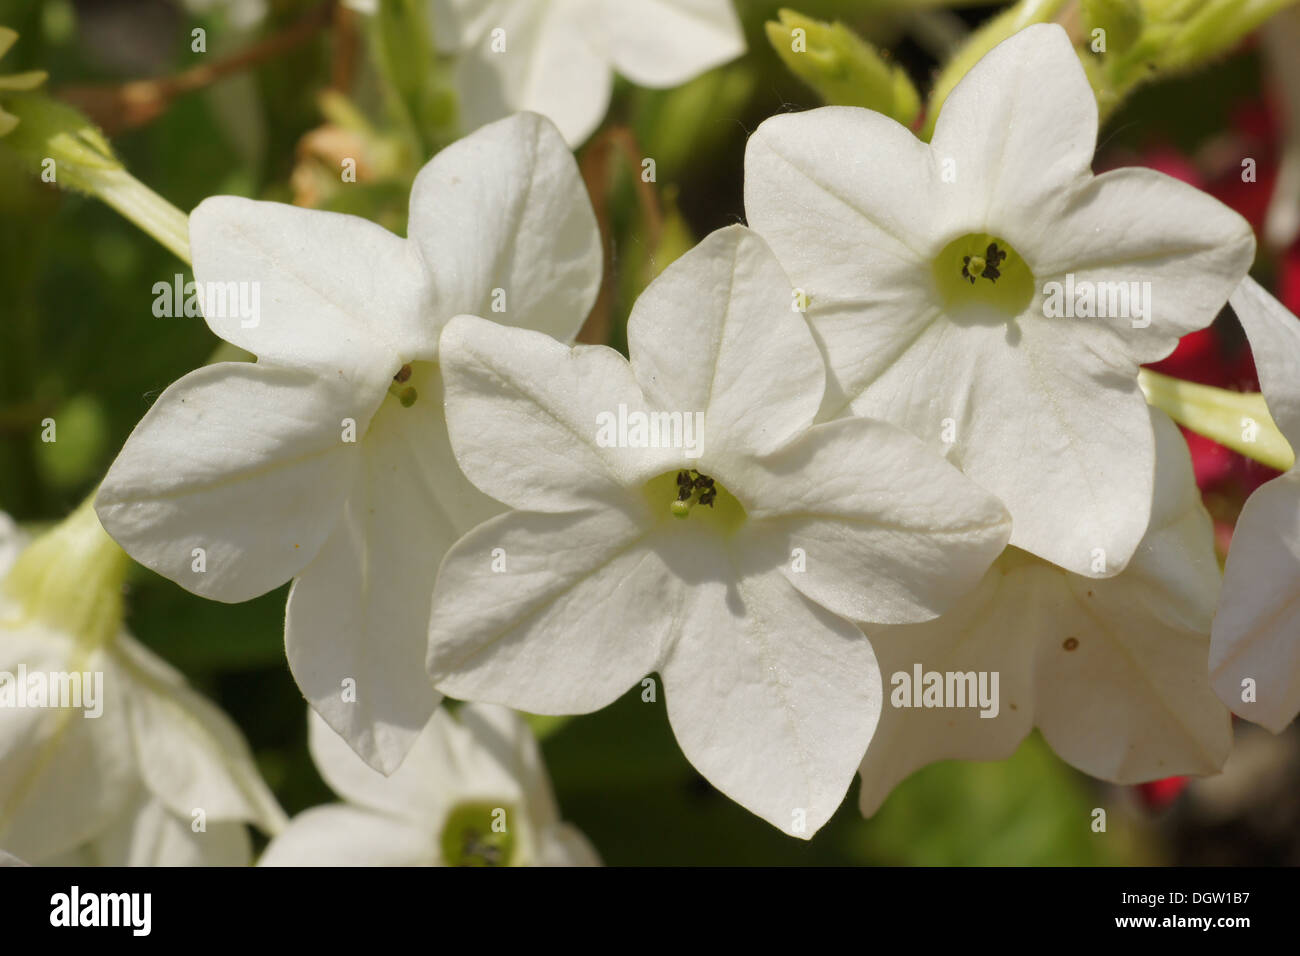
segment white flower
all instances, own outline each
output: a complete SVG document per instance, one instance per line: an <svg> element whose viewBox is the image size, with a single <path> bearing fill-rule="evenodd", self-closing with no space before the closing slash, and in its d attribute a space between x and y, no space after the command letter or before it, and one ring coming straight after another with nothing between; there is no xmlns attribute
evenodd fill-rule
<svg viewBox="0 0 1300 956"><path fill-rule="evenodd" d="M598 127L610 103L614 70L642 87L672 88L745 52L744 36L730 0L433 0L434 34L442 50L461 54L456 74L463 120L470 129L518 110L533 110L553 119L571 146L578 146Z"/></svg>
<svg viewBox="0 0 1300 956"><path fill-rule="evenodd" d="M328 784L348 802L315 807L298 815L266 849L259 866L302 866L599 865L599 859L584 836L573 826L561 821L539 749L524 719L504 708L466 703L454 716L445 709L437 710L399 769L388 778L371 769L316 715L309 716L309 744L315 764Z"/></svg>
<svg viewBox="0 0 1300 956"><path fill-rule="evenodd" d="M1012 547L997 561L980 586L939 619L924 624L874 629L871 636L887 686L883 714L861 768L860 807L872 815L898 782L923 765L945 759L994 760L1009 758L1035 726L1063 759L1091 775L1117 783L1133 783L1179 774L1208 774L1220 771L1231 747L1231 719L1210 688L1206 665L1211 620L1220 584L1210 519L1201 503L1184 439L1163 412L1150 412L1157 443L1155 496L1150 527L1125 572L1104 581L1077 575ZM992 690L990 706L976 706L964 688L965 706L927 707L915 674L942 674L970 675ZM960 695L944 704L963 703Z"/></svg>
<svg viewBox="0 0 1300 956"><path fill-rule="evenodd" d="M1238 519L1226 564L1222 598L1215 618L1209 663L1212 683L1221 700L1238 715L1279 733L1300 713L1300 464L1258 488L1248 499ZM1229 301L1246 331L1269 413L1293 449L1300 448L1300 320L1248 276Z"/></svg>
<svg viewBox="0 0 1300 956"><path fill-rule="evenodd" d="M1152 498L1154 439L1137 377L1139 365L1168 355L1181 335L1208 325L1251 264L1255 240L1246 221L1213 199L1154 171L1132 168L1093 176L1090 169L1098 128L1094 96L1064 30L1049 24L1032 26L998 45L965 76L946 101L929 145L892 120L868 110L831 107L767 119L751 138L746 155L746 209L750 225L768 241L795 284L809 296L808 317L827 357L831 380L821 418L845 410L897 423L946 452L954 464L1005 502L1014 520L1011 543L1077 573L1098 577L1116 573L1127 563L1147 527Z"/></svg>
<svg viewBox="0 0 1300 956"><path fill-rule="evenodd" d="M460 316L447 325L441 343L451 444L464 471L482 490L517 510L491 519L454 544L440 568L430 632L429 669L441 691L461 698L496 702L543 714L590 712L607 705L651 670L663 675L669 720L686 756L722 792L788 833L810 837L839 805L873 730L880 707L879 676L870 644L849 620L901 622L930 619L981 576L1005 544L1009 525L1002 506L902 429L858 417L813 427L824 383L822 362L803 318L793 311L790 284L761 240L738 225L713 234L667 269L638 299L627 326L631 362L605 347L568 348L537 334ZM684 428L648 447L632 426L620 448L600 431L611 415L678 414ZM678 440L703 415L697 458Z"/></svg>
<svg viewBox="0 0 1300 956"><path fill-rule="evenodd" d="M33 594L32 577L10 574L24 541L7 516L0 515L0 679L15 696L0 690L0 847L30 863L61 865L238 865L252 861L246 821L271 834L284 825L284 815L258 773L240 731L219 709L190 688L179 674L137 642L114 621L103 643L92 634L68 632L42 612L60 603L57 585ZM93 538L115 551L88 509L26 550L66 585L84 591L88 586L75 560L109 561ZM58 687L56 675L67 675L75 684L81 707L37 706L36 687ZM65 551L37 555L34 549L53 543ZM70 600L96 599L79 594Z"/></svg>
<svg viewBox="0 0 1300 956"><path fill-rule="evenodd" d="M429 600L439 559L459 534L499 509L461 477L446 441L436 347L442 324L455 313L474 312L571 340L593 304L602 272L598 230L573 158L548 120L525 113L485 128L441 152L420 173L413 187L408 240L360 218L228 197L206 200L190 217L196 281L258 294L256 320L211 307L205 321L220 337L259 356L258 363L224 363L198 369L167 389L140 422L105 479L96 504L105 527L132 557L197 594L224 601L244 601L296 578L288 600L285 647L293 674L310 703L373 767L392 772L439 702L424 672Z"/></svg>

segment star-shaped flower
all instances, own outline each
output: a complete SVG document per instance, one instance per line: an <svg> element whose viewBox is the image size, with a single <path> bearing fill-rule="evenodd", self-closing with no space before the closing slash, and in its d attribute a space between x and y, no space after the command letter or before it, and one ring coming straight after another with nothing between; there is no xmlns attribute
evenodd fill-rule
<svg viewBox="0 0 1300 956"><path fill-rule="evenodd" d="M979 586L942 617L923 624L872 629L872 640L887 687L879 726L861 766L860 808L871 815L901 780L925 764L945 759L993 760L1008 759L1035 726L1063 759L1092 776L1119 783L1133 783L1182 774L1211 774L1222 769L1232 742L1230 717L1210 687L1206 666L1211 620L1220 585L1211 521L1200 500L1187 448L1176 426L1162 412L1150 411L1157 443L1155 497L1150 528L1125 572L1104 581L1080 576L1012 547L1000 557ZM936 674L961 695L944 698L927 674ZM978 689L992 690L976 703ZM937 690L929 706L927 686Z"/></svg>
<svg viewBox="0 0 1300 956"><path fill-rule="evenodd" d="M571 146L578 146L596 129L609 106L614 69L641 87L672 88L745 52L744 36L730 0L499 0L433 0L434 33L442 50L461 54L456 70L463 119L470 129L518 110L531 110L552 117Z"/></svg>
<svg viewBox="0 0 1300 956"><path fill-rule="evenodd" d="M1008 519L1001 505L902 429L860 417L813 426L824 383L824 366L785 276L760 238L738 225L713 234L667 269L639 298L627 325L631 362L605 347L567 348L545 337L462 316L447 324L441 344L451 445L463 470L483 491L517 510L486 521L454 545L440 568L430 631L429 669L440 689L455 697L507 704L535 714L581 713L603 708L651 670L663 675L669 720L688 759L725 794L788 833L809 837L837 808L870 737L880 709L880 681L870 644L849 620L898 622L930 619L981 576L1008 540Z"/></svg>
<svg viewBox="0 0 1300 956"><path fill-rule="evenodd" d="M1154 440L1137 377L1139 365L1169 355L1182 334L1208 325L1253 261L1254 239L1247 222L1217 201L1160 173L1136 168L1091 175L1098 120L1094 96L1064 29L1036 24L1000 44L973 68L946 99L930 144L881 114L857 108L832 107L768 118L748 142L745 199L749 224L765 238L809 303L808 318L827 358L831 380L821 418L850 411L900 424L945 452L966 474L1003 499L1014 518L1012 544L1080 574L1105 577L1124 568L1147 527L1152 499ZM980 278L996 245L996 277Z"/></svg>
<svg viewBox="0 0 1300 956"><path fill-rule="evenodd" d="M438 700L424 672L429 603L438 560L459 534L499 509L461 477L446 441L436 343L444 321L457 313L472 312L572 340L593 303L602 273L598 230L574 161L552 124L535 114L522 114L487 127L441 152L420 173L413 188L407 240L356 217L228 197L206 200L190 217L196 281L209 290L206 320L216 335L259 356L257 363L221 363L191 372L164 392L138 425L104 480L96 505L105 527L132 557L197 594L223 601L244 601L295 579L286 614L286 651L295 679L314 708L376 768L391 773L427 722Z"/></svg>
<svg viewBox="0 0 1300 956"><path fill-rule="evenodd" d="M388 778L368 767L314 712L309 718L309 744L314 762L329 785L348 802L311 808L298 816L268 845L259 866L521 866L599 865L599 858L580 831L561 820L537 743L523 718L507 709L467 703L454 716L445 709L438 709L399 769Z"/></svg>
<svg viewBox="0 0 1300 956"><path fill-rule="evenodd" d="M284 825L284 815L257 771L241 733L221 711L188 686L182 676L133 639L117 622L103 635L70 632L43 612L60 606L60 587L86 588L77 560L112 560L94 539L121 555L87 510L24 550L26 542L7 515L0 514L0 686L0 745L0 847L30 863L57 865L237 865L252 861L247 822L273 834ZM23 576L12 573L22 554ZM57 694L67 707L50 706Z"/></svg>
<svg viewBox="0 0 1300 956"><path fill-rule="evenodd" d="M1300 712L1300 464L1258 488L1248 499L1238 519L1226 563L1222 597L1214 623L1210 660L1211 679L1218 696L1233 712L1276 733L1284 729ZM1252 279L1247 278L1229 300L1247 335L1269 413L1293 449L1300 448L1300 320Z"/></svg>

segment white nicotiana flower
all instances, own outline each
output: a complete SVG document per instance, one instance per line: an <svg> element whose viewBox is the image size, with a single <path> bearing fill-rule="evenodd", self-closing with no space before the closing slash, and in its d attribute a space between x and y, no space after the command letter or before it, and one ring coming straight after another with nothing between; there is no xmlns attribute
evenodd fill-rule
<svg viewBox="0 0 1300 956"><path fill-rule="evenodd" d="M562 823L537 743L523 718L506 708L466 703L454 714L438 709L395 774L386 778L362 762L341 738L313 713L309 718L309 744L315 764L328 784L348 802L312 808L297 816L266 849L259 866L383 865L387 866L598 865L600 860L584 836L573 825Z"/></svg>
<svg viewBox="0 0 1300 956"><path fill-rule="evenodd" d="M1124 784L1183 774L1208 774L1220 771L1231 746L1231 719L1210 688L1206 665L1211 620L1220 585L1210 519L1201 503L1183 436L1162 412L1150 411L1157 444L1155 494L1150 526L1125 572L1104 581L1077 575L1013 547L1000 557L978 587L937 620L915 625L872 629L871 635L886 685L881 721L861 767L860 809L872 815L898 782L923 765L945 759L994 760L1009 758L1035 726L1063 759L1093 776Z"/></svg>
<svg viewBox="0 0 1300 956"><path fill-rule="evenodd" d="M441 343L451 444L464 471L483 491L517 510L486 521L454 545L440 568L430 632L429 669L445 693L546 714L589 712L604 707L652 670L663 675L669 720L687 758L722 792L788 833L810 837L838 807L872 733L880 708L879 676L870 644L849 620L901 622L930 619L981 576L1008 540L1008 519L1002 506L900 428L857 417L813 427L824 384L824 367L805 322L793 309L791 285L760 238L739 225L713 234L667 269L638 299L628 323L630 363L608 347L567 348L540 335L461 316L447 325Z"/></svg>
<svg viewBox="0 0 1300 956"><path fill-rule="evenodd" d="M828 361L831 380L821 418L850 411L896 422L945 452L964 472L1005 501L1014 521L1011 543L1079 574L1100 577L1116 573L1128 562L1147 526L1152 501L1154 438L1137 377L1139 365L1168 355L1181 335L1209 324L1251 263L1255 243L1248 223L1219 202L1164 175L1136 167L1094 176L1090 170L1099 120L1094 96L1064 29L1036 24L1004 41L975 65L948 97L929 145L886 116L862 109L831 107L767 119L752 137L747 148L745 194L748 223L768 241L794 282L808 297L808 318Z"/></svg>
<svg viewBox="0 0 1300 956"><path fill-rule="evenodd" d="M674 87L745 53L745 39L730 0L505 0L432 0L434 32L441 50L460 55L456 76L463 119L470 129L517 110L531 110L552 117L571 146L579 145L598 127L609 105L614 70L640 86L654 88Z"/></svg>
<svg viewBox="0 0 1300 956"><path fill-rule="evenodd" d="M30 863L64 865L237 865L252 862L247 822L273 834L285 823L283 813L259 776L240 731L220 710L190 688L181 676L120 628L120 569L126 558L101 531L89 506L27 548L8 517L0 514L0 847Z"/></svg>
<svg viewBox="0 0 1300 956"><path fill-rule="evenodd" d="M104 526L135 559L199 595L229 602L247 600L295 578L286 609L286 649L292 673L312 706L376 769L392 772L439 702L424 672L430 594L439 559L456 536L499 509L463 479L447 445L437 358L438 335L447 318L468 311L572 340L594 301L602 274L598 229L574 160L550 122L533 114L522 114L480 130L437 155L415 179L407 240L361 218L233 198L207 199L190 217L196 281L207 290L206 322L220 337L259 356L257 363L224 363L197 369L167 389L140 422L104 480L96 505Z"/></svg>
<svg viewBox="0 0 1300 956"><path fill-rule="evenodd" d="M1279 733L1300 713L1300 464L1260 487L1248 499L1238 519L1226 563L1222 598L1214 622L1210 659L1211 681L1221 700L1238 715ZM1300 448L1300 320L1254 281L1248 277L1229 300L1247 335L1269 413L1293 449Z"/></svg>

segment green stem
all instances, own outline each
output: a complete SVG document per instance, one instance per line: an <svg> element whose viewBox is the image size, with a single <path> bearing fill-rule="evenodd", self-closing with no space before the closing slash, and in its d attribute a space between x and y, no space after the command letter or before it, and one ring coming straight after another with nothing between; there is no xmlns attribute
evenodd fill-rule
<svg viewBox="0 0 1300 956"><path fill-rule="evenodd" d="M187 215L134 177L123 168L98 173L91 188L94 194L173 253L188 265L192 264L189 240L189 227Z"/></svg>
<svg viewBox="0 0 1300 956"><path fill-rule="evenodd" d="M1289 470L1295 463L1294 452L1272 419L1263 396L1258 393L1243 393L1184 381L1142 368L1138 380L1149 403L1167 414L1176 422L1240 454L1280 471Z"/></svg>
<svg viewBox="0 0 1300 956"><path fill-rule="evenodd" d="M116 157L104 136L86 117L67 104L42 95L12 97L6 105L18 122L12 131L0 141L0 146L15 153L32 174L63 188L98 197L159 242L189 265L191 259L187 215L131 175Z"/></svg>

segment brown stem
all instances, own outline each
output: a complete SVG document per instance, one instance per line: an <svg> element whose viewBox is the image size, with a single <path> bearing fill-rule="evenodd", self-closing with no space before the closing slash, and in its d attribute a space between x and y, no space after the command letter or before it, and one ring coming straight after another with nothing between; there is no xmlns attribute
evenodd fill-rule
<svg viewBox="0 0 1300 956"><path fill-rule="evenodd" d="M359 47L359 35L356 12L339 3L334 10L332 33L333 43L331 65L331 88L345 94L350 91L355 80Z"/></svg>
<svg viewBox="0 0 1300 956"><path fill-rule="evenodd" d="M605 266L601 287L591 313L577 336L579 342L594 344L608 343L611 325L615 286L614 275L619 253L611 229L609 208L610 192L613 185L612 160L616 153L624 160L633 176L639 209L647 229L647 247L653 253L658 247L662 236L663 216L654 184L644 181L641 176L642 154L635 135L629 127L615 126L602 131L583 151L578 164L593 205L605 254Z"/></svg>
<svg viewBox="0 0 1300 956"><path fill-rule="evenodd" d="M170 76L131 81L111 86L95 85L63 87L56 91L59 97L84 112L109 135L144 126L162 114L177 96L205 88L226 77L256 66L296 47L310 39L333 19L336 0L324 0L285 29L215 63L200 65Z"/></svg>

